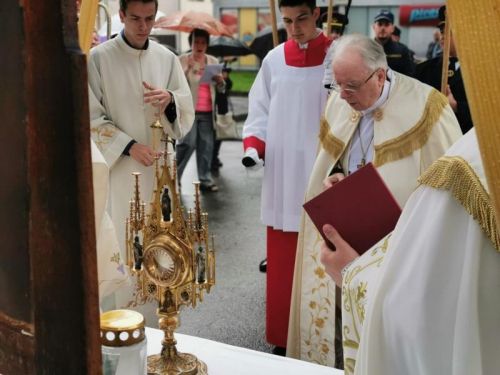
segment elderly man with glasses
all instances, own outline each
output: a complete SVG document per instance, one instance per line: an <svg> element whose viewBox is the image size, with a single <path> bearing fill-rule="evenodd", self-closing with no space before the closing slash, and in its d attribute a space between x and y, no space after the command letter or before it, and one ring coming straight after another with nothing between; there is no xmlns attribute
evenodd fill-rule
<svg viewBox="0 0 500 375"><path fill-rule="evenodd" d="M320 149L310 179L305 199L309 200L369 162L373 163L399 203L403 207L410 194L417 187L417 178L430 164L441 156L461 135L460 128L446 97L433 88L388 68L386 57L382 45L364 35L348 35L337 40L333 47L333 74L332 93L327 104L320 132ZM319 256L322 241L313 223L303 214L297 249L288 340L288 355L331 366L335 364L335 284L325 274Z"/></svg>

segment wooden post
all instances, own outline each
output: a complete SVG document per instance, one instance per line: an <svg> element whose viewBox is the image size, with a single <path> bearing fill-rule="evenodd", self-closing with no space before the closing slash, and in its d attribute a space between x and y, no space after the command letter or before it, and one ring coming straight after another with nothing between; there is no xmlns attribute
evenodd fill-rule
<svg viewBox="0 0 500 375"><path fill-rule="evenodd" d="M78 24L79 37L80 47L82 51L87 55L91 47L92 39L92 35L95 28L95 24L98 10L98 0L82 0L80 14Z"/></svg>
<svg viewBox="0 0 500 375"><path fill-rule="evenodd" d="M441 85L441 93L446 94L448 83L448 72L449 64L450 44L451 30L451 26L449 20L448 13L446 10L445 15L445 28L443 37L444 39L442 66Z"/></svg>
<svg viewBox="0 0 500 375"><path fill-rule="evenodd" d="M447 9L452 25L454 42L459 56L461 69L470 109L476 131L491 198L494 204L498 225L500 221L500 132L498 123L500 116L500 107L497 102L500 95L500 70L497 65L500 58L500 50L498 46L498 35L500 35L499 8L499 0L478 0L473 2L468 0L449 0Z"/></svg>
<svg viewBox="0 0 500 375"><path fill-rule="evenodd" d="M326 36L329 38L331 35L331 27L333 15L333 0L329 0L329 2L327 12L327 29Z"/></svg>
<svg viewBox="0 0 500 375"><path fill-rule="evenodd" d="M269 0L269 3L271 15L272 28L273 44L275 48L279 43L277 25L276 8L275 4L275 0Z"/></svg>
<svg viewBox="0 0 500 375"><path fill-rule="evenodd" d="M0 77L0 115L2 122L0 129L4 155L0 160L0 175L2 179L0 198L2 205L0 212L0 374L101 374L97 269L89 121L87 70L84 56L78 47L75 0L1 0L0 14L4 15L0 43L9 52L2 55L3 73Z"/></svg>

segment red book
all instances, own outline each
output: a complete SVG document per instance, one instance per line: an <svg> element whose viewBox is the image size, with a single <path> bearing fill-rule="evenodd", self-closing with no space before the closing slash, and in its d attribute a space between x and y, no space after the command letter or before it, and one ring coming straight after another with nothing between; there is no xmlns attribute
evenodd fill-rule
<svg viewBox="0 0 500 375"><path fill-rule="evenodd" d="M368 164L350 175L327 190L305 203L303 207L327 243L334 248L326 238L322 230L323 224L331 224L339 233L358 253L362 254L368 250L385 236L393 230L401 213L401 209L390 191L377 171L372 164Z"/></svg>

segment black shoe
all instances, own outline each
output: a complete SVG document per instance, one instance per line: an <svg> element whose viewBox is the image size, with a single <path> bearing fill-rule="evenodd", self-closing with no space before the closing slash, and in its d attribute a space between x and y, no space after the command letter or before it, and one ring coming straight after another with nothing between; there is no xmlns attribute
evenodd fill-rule
<svg viewBox="0 0 500 375"><path fill-rule="evenodd" d="M219 189L217 185L213 184L208 185L204 184L200 184L200 191L205 192L217 192Z"/></svg>
<svg viewBox="0 0 500 375"><path fill-rule="evenodd" d="M211 170L211 172L212 176L217 177L221 176L220 175L220 173L219 168L212 167Z"/></svg>
<svg viewBox="0 0 500 375"><path fill-rule="evenodd" d="M259 271L263 273L266 273L267 271L267 258L263 260L259 263Z"/></svg>
<svg viewBox="0 0 500 375"><path fill-rule="evenodd" d="M272 350L272 354L280 356L286 356L286 348L284 347L274 346Z"/></svg>
<svg viewBox="0 0 500 375"><path fill-rule="evenodd" d="M251 167L256 165L256 161L252 158L248 156L246 156L242 158L242 164L246 167Z"/></svg>
<svg viewBox="0 0 500 375"><path fill-rule="evenodd" d="M223 165L223 163L218 159L217 159L213 161L211 165L211 171L214 172L218 172L219 170Z"/></svg>

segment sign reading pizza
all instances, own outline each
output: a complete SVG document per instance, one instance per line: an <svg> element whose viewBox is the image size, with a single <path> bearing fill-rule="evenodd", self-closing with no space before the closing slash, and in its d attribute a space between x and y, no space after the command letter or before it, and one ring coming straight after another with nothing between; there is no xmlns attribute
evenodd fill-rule
<svg viewBox="0 0 500 375"><path fill-rule="evenodd" d="M435 5L431 5L427 4L425 5L406 5L400 6L399 13L399 22L401 26L436 26L438 23L438 15L439 9L443 4Z"/></svg>

